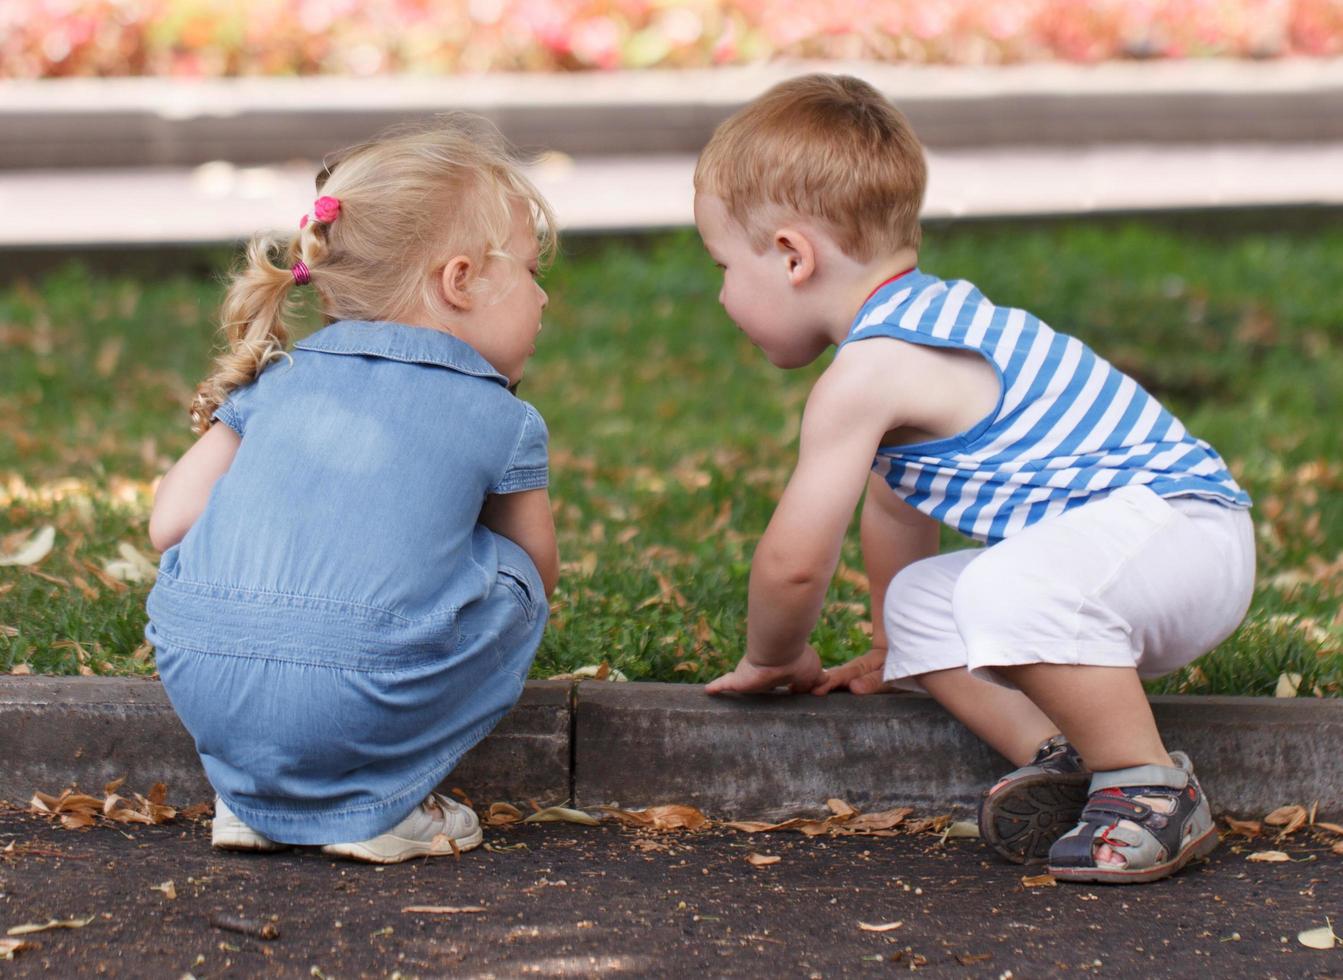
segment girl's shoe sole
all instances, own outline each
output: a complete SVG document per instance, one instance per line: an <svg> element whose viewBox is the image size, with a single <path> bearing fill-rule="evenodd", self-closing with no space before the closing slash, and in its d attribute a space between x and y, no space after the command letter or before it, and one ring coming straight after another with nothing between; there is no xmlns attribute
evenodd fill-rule
<svg viewBox="0 0 1343 980"><path fill-rule="evenodd" d="M325 845L321 849L325 855L368 863L383 864L397 863L419 857L444 856L471 850L483 843L483 831L479 828L471 834L455 839L455 850L450 844L418 841L398 838L387 839L390 835L363 842Z"/></svg>
<svg viewBox="0 0 1343 980"><path fill-rule="evenodd" d="M1206 856L1218 847L1219 839L1217 830L1214 824L1204 835L1185 845L1174 859L1150 868L1130 870L1122 869L1049 867L1048 871L1057 881L1110 884L1138 884L1152 882L1172 875L1195 859Z"/></svg>
<svg viewBox="0 0 1343 980"><path fill-rule="evenodd" d="M221 850L237 852L264 853L273 853L290 849L289 845L276 842L260 837L253 832L248 832L235 834L227 832L218 836L212 835L212 847Z"/></svg>
<svg viewBox="0 0 1343 980"><path fill-rule="evenodd" d="M1065 774L1043 773L1023 778L982 800L979 824L982 838L1000 855L1011 862L1028 865L1045 863L1054 842L1076 826L1088 798L1091 775L1088 771Z"/></svg>

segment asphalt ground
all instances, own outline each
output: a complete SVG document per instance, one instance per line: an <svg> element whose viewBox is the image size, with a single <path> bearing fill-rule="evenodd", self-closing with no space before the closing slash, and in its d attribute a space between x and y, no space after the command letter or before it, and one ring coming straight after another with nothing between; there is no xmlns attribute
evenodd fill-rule
<svg viewBox="0 0 1343 980"><path fill-rule="evenodd" d="M67 830L45 818L0 808L0 929L58 919L92 922L18 936L31 944L0 964L0 975L187 977L517 976L620 975L744 977L869 975L909 969L951 976L1024 977L1083 974L1104 976L1343 977L1343 949L1314 951L1297 942L1300 931L1343 919L1343 859L1318 842L1227 839L1212 857L1159 884L1122 887L1025 885L1022 868L998 861L980 841L923 834L886 838L753 834L718 829L657 835L614 826L522 825L486 830L488 849L383 868L334 861L308 849L266 856L212 851L207 821ZM279 936L269 941L210 924L220 914L276 926ZM1282 846L1294 860L1280 863L1249 862L1249 853ZM484 911L405 912L417 904ZM749 862L752 852L780 859L761 867ZM898 926L878 933L861 929L863 923Z"/></svg>

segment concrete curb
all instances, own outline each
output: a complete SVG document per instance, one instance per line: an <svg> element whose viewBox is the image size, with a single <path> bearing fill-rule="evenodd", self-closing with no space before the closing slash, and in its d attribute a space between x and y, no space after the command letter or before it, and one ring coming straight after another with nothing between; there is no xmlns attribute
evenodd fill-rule
<svg viewBox="0 0 1343 980"><path fill-rule="evenodd" d="M1313 142L1343 139L1343 59L1283 59L1263 62L1210 60L976 67L897 66L868 63L799 62L707 70L556 74L498 74L441 78L259 78L189 81L162 79L68 79L0 82L0 169L183 167L220 159L243 165L318 159L331 148L359 141L399 121L457 108L487 115L518 147L580 155L695 154L716 125L742 104L783 78L814 70L847 72L866 78L900 104L930 148L1079 145L1096 143Z"/></svg>
<svg viewBox="0 0 1343 980"><path fill-rule="evenodd" d="M929 807L970 806L1004 767L1004 762L926 697L708 698L697 685L579 683L529 682L518 706L456 769L445 786L461 788L479 802L502 799L635 806L677 801L697 805L712 816L776 818L818 811L826 798L838 796L864 809L908 804ZM22 804L38 789L52 793L74 783L90 790L122 774L141 792L157 780L168 783L173 801L195 802L211 796L191 743L157 682L122 678L0 677L0 725L5 763L0 769L0 798ZM1321 814L1343 814L1343 701L1214 697L1157 697L1152 704L1167 744L1189 751L1218 812L1258 816L1286 802L1318 803Z"/></svg>

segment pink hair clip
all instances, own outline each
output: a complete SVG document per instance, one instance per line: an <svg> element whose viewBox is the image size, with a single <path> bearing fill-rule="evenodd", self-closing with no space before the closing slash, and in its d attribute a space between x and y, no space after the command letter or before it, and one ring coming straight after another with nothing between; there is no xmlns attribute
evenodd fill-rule
<svg viewBox="0 0 1343 980"><path fill-rule="evenodd" d="M321 196L314 202L314 215L316 219L325 223L330 223L336 220L341 210L341 204L338 198L328 196Z"/></svg>
<svg viewBox="0 0 1343 980"><path fill-rule="evenodd" d="M327 196L321 196L315 202L312 217L321 222L329 224L337 219L341 210L341 204L338 198ZM301 217L298 229L303 230L309 222L310 216L306 214Z"/></svg>
<svg viewBox="0 0 1343 980"><path fill-rule="evenodd" d="M309 284L311 280L310 270L306 263L300 259L292 266L291 271L295 284L301 286Z"/></svg>

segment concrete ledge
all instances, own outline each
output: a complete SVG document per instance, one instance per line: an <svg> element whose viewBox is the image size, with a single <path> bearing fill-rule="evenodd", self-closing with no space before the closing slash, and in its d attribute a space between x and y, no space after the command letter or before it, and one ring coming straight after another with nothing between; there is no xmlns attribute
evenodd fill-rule
<svg viewBox="0 0 1343 980"><path fill-rule="evenodd" d="M971 805L1007 765L928 698L919 696L796 698L772 696L708 699L698 687L657 684L582 686L577 700L575 726L575 797L580 805L690 802L719 817L781 817L818 810L825 799L836 795L860 807ZM1343 812L1343 701L1242 698L1162 697L1152 699L1157 721L1170 747L1188 750L1217 812L1260 815L1286 802L1319 803L1321 812Z"/></svg>
<svg viewBox="0 0 1343 980"><path fill-rule="evenodd" d="M825 799L837 795L864 809L908 804L932 808L972 805L1006 764L925 696L707 698L698 685L581 683L529 682L519 705L444 783L462 789L478 802L503 799L639 806L670 802L692 803L715 817L782 817L819 811ZM38 788L52 793L73 783L93 791L121 774L140 792L156 781L167 782L173 801L196 802L211 797L190 739L176 718L159 683L140 679L0 677L0 799L24 804ZM1163 697L1152 699L1159 726L1169 745L1190 752L1217 812L1258 816L1286 802L1317 803L1323 816L1343 813L1343 700Z"/></svg>
<svg viewBox="0 0 1343 980"><path fill-rule="evenodd" d="M192 741L175 715L159 681L122 678L0 677L0 799L24 805L36 790L54 793L72 784L92 793L114 778L127 775L129 787L142 792L158 780L167 784L172 802L195 802L213 799ZM475 799L534 799L559 803L570 796L570 687L564 683L530 682L518 706L492 733L463 759L443 788L460 787Z"/></svg>
<svg viewBox="0 0 1343 980"><path fill-rule="evenodd" d="M319 158L333 148L356 142L400 121L454 108L488 115L518 147L575 154L696 154L717 124L735 109L783 78L815 69L859 74L890 95L907 114L924 142L934 149L1027 145L1046 146L1125 142L1325 141L1343 139L1343 59L1284 59L1264 62L1210 60L990 67L893 66L870 63L798 62L709 70L379 78L257 78L193 81L154 78L0 81L0 170L81 167L183 167L221 159L244 165Z"/></svg>

